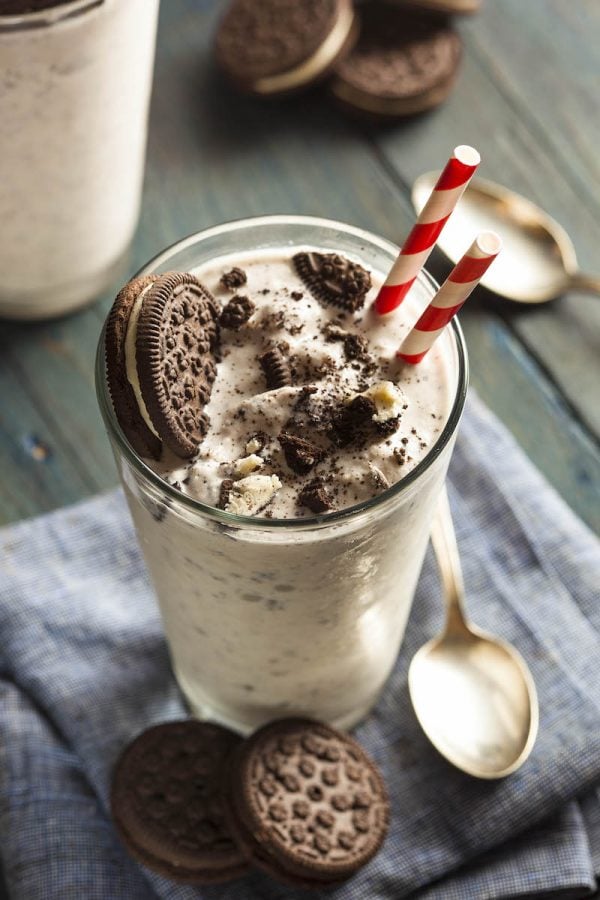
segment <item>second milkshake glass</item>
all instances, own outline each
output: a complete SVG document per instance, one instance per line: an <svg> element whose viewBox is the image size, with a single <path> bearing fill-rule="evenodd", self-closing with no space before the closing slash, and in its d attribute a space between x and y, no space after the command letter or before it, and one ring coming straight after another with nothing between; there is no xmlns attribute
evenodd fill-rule
<svg viewBox="0 0 600 900"><path fill-rule="evenodd" d="M0 13L0 220L3 224L0 245L0 318L39 319L62 315L95 299L121 271L138 220L145 160L148 109L151 91L159 0L64 0L39 11L9 15Z"/></svg>
<svg viewBox="0 0 600 900"><path fill-rule="evenodd" d="M176 677L194 713L217 720L244 733L269 720L288 715L309 715L347 729L363 718L375 702L397 657L425 552L436 503L446 473L466 395L467 355L459 325L454 319L446 336L454 399L449 419L434 445L406 477L375 498L327 516L281 520L235 516L192 499L164 482L130 447L116 420L106 383L102 335L97 360L98 398L138 536L158 597ZM140 274L193 270L217 257L267 248L313 247L345 254L380 272L387 273L397 255L397 246L372 234L337 222L300 216L274 216L229 223L186 238L151 261ZM437 285L424 273L417 281L427 303Z"/></svg>

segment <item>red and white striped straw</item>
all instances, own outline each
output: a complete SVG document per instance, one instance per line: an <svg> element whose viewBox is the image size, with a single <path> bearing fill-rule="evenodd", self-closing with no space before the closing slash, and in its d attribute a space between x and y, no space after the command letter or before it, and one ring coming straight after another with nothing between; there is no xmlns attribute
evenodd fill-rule
<svg viewBox="0 0 600 900"><path fill-rule="evenodd" d="M440 176L426 204L419 215L416 223L407 237L391 270L374 303L374 310L381 315L391 312L401 304L419 272L429 256L444 226L480 162L480 156L476 149L466 145L456 147Z"/></svg>
<svg viewBox="0 0 600 900"><path fill-rule="evenodd" d="M482 231L477 237L467 252L457 264L403 342L397 354L398 358L409 364L415 364L421 361L445 327L461 308L501 249L501 241L498 235L491 231Z"/></svg>

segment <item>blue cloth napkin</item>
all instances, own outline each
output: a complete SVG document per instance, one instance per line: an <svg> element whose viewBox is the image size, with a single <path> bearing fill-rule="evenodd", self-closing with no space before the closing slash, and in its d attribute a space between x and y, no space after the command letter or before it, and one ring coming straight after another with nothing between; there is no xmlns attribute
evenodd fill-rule
<svg viewBox="0 0 600 900"><path fill-rule="evenodd" d="M518 773L498 782L479 782L452 768L431 748L415 721L407 694L406 671L412 653L442 625L442 602L433 558L428 554L403 648L396 669L375 711L356 734L381 766L391 794L393 817L389 838L377 858L347 884L322 895L330 900L396 900L407 896L430 900L542 896L585 897L594 892L600 863L600 545L533 468L511 438L474 396L470 398L451 466L450 492L472 619L515 644L529 662L538 687L541 712L539 736L531 758ZM170 670L159 617L121 492L115 492L0 531L0 852L10 896L22 900L151 900L159 898L218 900L280 900L305 894L276 884L258 872L226 885L198 889L174 885L131 861L112 829L107 802L111 768L120 749L143 729L156 722L184 716L184 706Z"/></svg>

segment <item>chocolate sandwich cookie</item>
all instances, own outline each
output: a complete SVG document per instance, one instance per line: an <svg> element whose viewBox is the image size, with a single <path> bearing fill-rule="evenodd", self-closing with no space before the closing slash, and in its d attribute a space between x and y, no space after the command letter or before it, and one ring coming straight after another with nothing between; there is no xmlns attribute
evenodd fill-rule
<svg viewBox="0 0 600 900"><path fill-rule="evenodd" d="M220 68L237 87L246 92L262 96L283 94L300 89L323 77L349 51L356 40L358 32L357 20L351 0L240 0L234 0L218 26L216 38L216 59Z"/></svg>
<svg viewBox="0 0 600 900"><path fill-rule="evenodd" d="M179 456L186 458L195 455L209 425L204 410L209 398L216 371L215 355L218 347L218 309L214 298L193 275L186 273L167 273L159 276L145 276L129 282L117 295L107 321L105 341L107 382L116 414L122 429L135 450L156 459L160 457L163 443Z"/></svg>
<svg viewBox="0 0 600 900"><path fill-rule="evenodd" d="M182 883L202 884L224 881L244 874L249 866L245 855L233 839L225 820L221 790L222 772L228 756L241 741L238 736L214 724L188 720L157 725L142 733L124 751L116 765L111 788L111 811L120 838L133 857L159 874Z"/></svg>
<svg viewBox="0 0 600 900"><path fill-rule="evenodd" d="M287 719L273 722L260 729L236 749L230 759L226 810L229 824L237 840L246 850L255 864L280 881L302 887L320 888L346 881L371 859L383 843L389 824L389 802L382 778L374 763L353 738L324 724L304 719Z"/></svg>
<svg viewBox="0 0 600 900"><path fill-rule="evenodd" d="M458 72L462 55L462 42L445 17L411 11L386 3L372 2L361 7L362 28L359 41L351 53L335 67L331 83L331 91L335 99L348 110L378 119L387 120L423 112L440 104L450 93Z"/></svg>

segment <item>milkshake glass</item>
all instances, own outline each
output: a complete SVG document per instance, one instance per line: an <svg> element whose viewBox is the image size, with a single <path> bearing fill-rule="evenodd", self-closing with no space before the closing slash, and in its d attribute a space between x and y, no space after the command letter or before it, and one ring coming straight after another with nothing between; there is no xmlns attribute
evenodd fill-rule
<svg viewBox="0 0 600 900"><path fill-rule="evenodd" d="M90 302L108 286L118 273L138 220L145 156L147 125L159 0L70 0L36 12L8 15L5 11L19 9L17 0L0 6L0 215L2 227L0 246L0 316L19 319L36 319L60 315Z"/></svg>
<svg viewBox="0 0 600 900"><path fill-rule="evenodd" d="M193 712L246 732L275 717L306 714L347 729L364 717L375 702L393 666L399 650L426 548L435 505L446 473L466 393L468 361L460 328L454 319L444 336L452 400L446 424L418 464L405 477L377 496L346 509L309 518L275 519L238 516L209 506L182 493L164 481L131 449L116 420L106 383L103 335L100 341L96 372L98 397L133 520L158 597L175 674ZM156 257L140 274L195 270L214 259L274 248L314 247L347 255L384 277L397 256L397 246L372 234L337 222L300 216L273 216L231 223L193 235ZM417 288L426 304L437 287L428 274L420 274Z"/></svg>

